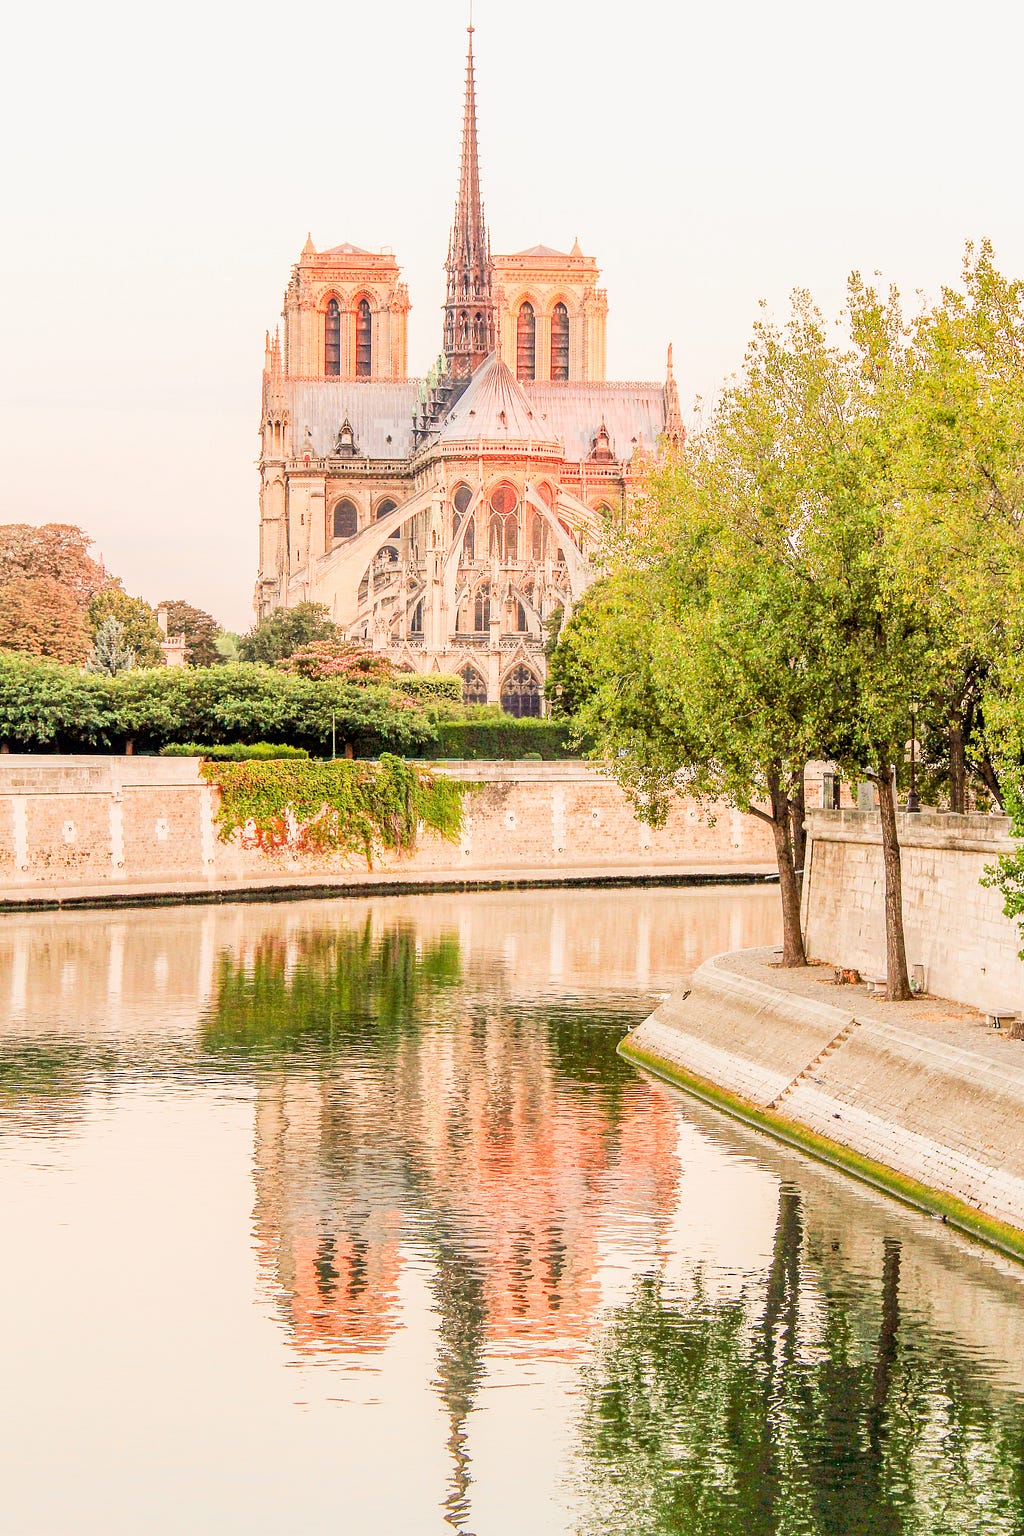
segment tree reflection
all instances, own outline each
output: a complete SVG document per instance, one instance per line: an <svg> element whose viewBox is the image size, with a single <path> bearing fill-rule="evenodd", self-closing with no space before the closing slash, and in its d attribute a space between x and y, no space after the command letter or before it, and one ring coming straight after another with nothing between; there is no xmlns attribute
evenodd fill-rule
<svg viewBox="0 0 1024 1536"><path fill-rule="evenodd" d="M685 1298L651 1274L637 1281L631 1301L611 1314L586 1377L586 1404L580 1424L587 1512L578 1525L579 1536L784 1536L1018 1536L1024 1529L1020 1467L1024 1406L981 1385L952 1345L900 1317L900 1244L887 1238L881 1256L881 1292L872 1333L867 1296L831 1288L826 1275L814 1274L815 1301L800 1292L807 1261L802 1251L800 1196L783 1186L769 1271L740 1295L715 1297L701 1273Z"/></svg>

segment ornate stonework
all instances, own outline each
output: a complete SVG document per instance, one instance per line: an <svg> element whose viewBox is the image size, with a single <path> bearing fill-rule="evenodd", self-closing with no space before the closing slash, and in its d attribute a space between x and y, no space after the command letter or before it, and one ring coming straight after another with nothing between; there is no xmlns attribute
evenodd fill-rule
<svg viewBox="0 0 1024 1536"><path fill-rule="evenodd" d="M471 32L467 69L459 195L448 255L448 288L441 356L425 380L406 376L407 293L394 257L343 245L319 253L308 239L285 292L283 337L267 338L263 384L258 615L305 600L322 602L345 631L419 671L461 672L467 699L500 701L515 714L542 712L545 640L552 622L564 621L594 576L604 520L629 495L635 464L683 432L670 360L665 384L605 383L606 298L594 258L539 246L508 256L491 256L480 194Z"/></svg>

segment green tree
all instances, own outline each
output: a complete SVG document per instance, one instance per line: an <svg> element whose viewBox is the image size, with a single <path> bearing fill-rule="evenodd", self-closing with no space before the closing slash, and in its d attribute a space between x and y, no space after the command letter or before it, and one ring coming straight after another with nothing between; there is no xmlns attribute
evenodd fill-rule
<svg viewBox="0 0 1024 1536"><path fill-rule="evenodd" d="M288 658L296 651L317 641L335 641L341 639L341 630L329 619L327 607L323 604L303 601L290 608L276 609L253 627L239 642L238 655L241 661L271 664Z"/></svg>
<svg viewBox="0 0 1024 1536"><path fill-rule="evenodd" d="M201 668L211 667L220 660L217 645L220 627L210 614L183 600L164 600L159 606L167 608L168 635L184 634L186 641L186 660L189 666Z"/></svg>
<svg viewBox="0 0 1024 1536"><path fill-rule="evenodd" d="M51 660L0 652L0 743L18 750L80 751L106 745L117 724L111 705L109 680Z"/></svg>
<svg viewBox="0 0 1024 1536"><path fill-rule="evenodd" d="M111 676L132 669L135 665L135 652L125 643L125 627L118 619L111 615L102 623L95 636L92 652L86 662L86 671Z"/></svg>
<svg viewBox="0 0 1024 1536"><path fill-rule="evenodd" d="M140 597L132 597L125 590L120 580L111 580L90 601L88 612L89 625L94 640L104 623L112 617L122 625L124 643L134 654L136 666L149 667L163 665L161 646L162 637L153 608Z"/></svg>

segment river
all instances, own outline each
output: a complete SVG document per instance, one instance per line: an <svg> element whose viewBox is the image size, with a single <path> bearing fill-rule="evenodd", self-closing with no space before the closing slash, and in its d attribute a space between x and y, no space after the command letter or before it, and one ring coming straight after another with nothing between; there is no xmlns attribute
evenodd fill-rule
<svg viewBox="0 0 1024 1536"><path fill-rule="evenodd" d="M4 917L0 923L0 1348L0 1529L8 1536L324 1531L479 1536L993 1536L1024 1532L1024 1269L642 1076L615 1054L617 1040L710 953L777 938L777 891L734 889L501 893Z"/></svg>

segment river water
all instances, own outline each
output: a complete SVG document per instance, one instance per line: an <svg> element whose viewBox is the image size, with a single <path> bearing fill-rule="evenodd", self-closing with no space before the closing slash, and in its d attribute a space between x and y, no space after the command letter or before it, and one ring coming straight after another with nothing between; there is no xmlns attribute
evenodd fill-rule
<svg viewBox="0 0 1024 1536"><path fill-rule="evenodd" d="M615 1055L616 1041L709 953L777 937L777 892L723 889L491 894L4 918L0 924L0 1361L0 1530L7 1536L321 1532L733 1536L932 1536L1024 1532L1024 1270L640 1075Z"/></svg>

